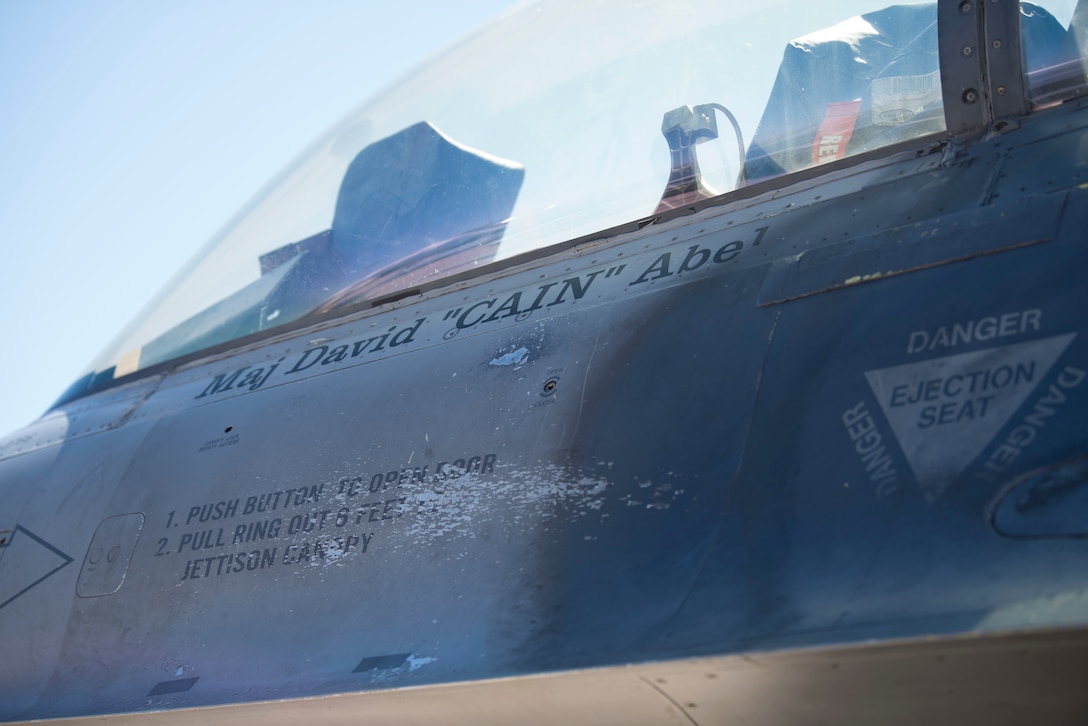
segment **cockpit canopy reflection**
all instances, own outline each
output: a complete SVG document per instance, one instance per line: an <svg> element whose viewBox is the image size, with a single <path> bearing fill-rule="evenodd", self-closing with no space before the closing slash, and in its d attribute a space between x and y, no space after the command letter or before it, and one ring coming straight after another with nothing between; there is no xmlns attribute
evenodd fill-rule
<svg viewBox="0 0 1088 726"><path fill-rule="evenodd" d="M713 196L774 183L794 173L914 139L942 139L946 128L938 48L936 3L888 6L866 0L841 5L841 19L828 25L826 10L796 3L751 7L692 0L678 5L556 2L504 17L351 115L310 150L198 256L103 353L64 398L77 396L139 370L353 304L378 302L506 258L587 235ZM1085 87L1080 53L1084 12L1072 19L1069 33L1048 10L1021 2L1021 41L1029 88L1040 105L1076 95ZM734 129L718 135L717 118L727 117Z"/></svg>

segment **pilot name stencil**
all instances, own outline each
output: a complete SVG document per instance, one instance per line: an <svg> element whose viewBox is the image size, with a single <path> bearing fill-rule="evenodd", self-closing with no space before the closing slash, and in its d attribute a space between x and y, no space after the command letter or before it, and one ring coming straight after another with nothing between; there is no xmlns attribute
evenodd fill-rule
<svg viewBox="0 0 1088 726"><path fill-rule="evenodd" d="M443 316L443 321L453 321L456 331L513 317L520 320L534 311L583 299L596 280L627 280L626 286L630 287L703 268L708 268L736 260L746 248L758 246L768 231L768 226L756 228L753 242L747 246L743 240L735 240L719 245L715 243L708 247L685 242L661 252L646 267L632 267L642 272L634 276L626 262L558 281L554 281L476 302L470 305L451 309Z"/></svg>
<svg viewBox="0 0 1088 726"><path fill-rule="evenodd" d="M404 327L392 326L383 333L341 344L318 345L305 350L281 375L288 376L316 367L320 368L411 343L422 325L427 321L426 316L415 320L412 325ZM281 358L266 368L246 366L231 372L216 375L194 399L199 399L233 390L255 391L263 387L286 358Z"/></svg>
<svg viewBox="0 0 1088 726"><path fill-rule="evenodd" d="M282 358L267 368L246 366L227 374L221 374L214 377L201 394L193 398L197 399L234 389L239 390L246 389L253 391L261 388L284 359ZM208 449L216 447L210 445Z"/></svg>
<svg viewBox="0 0 1088 726"><path fill-rule="evenodd" d="M741 240L735 240L716 247L703 247L699 245L690 245L676 268L672 268L673 260L672 255L675 251L679 260L680 250L669 250L659 255L631 284L632 286L695 270L705 266L709 262L720 264L732 261L739 257L745 248L745 243ZM759 246L770 227L765 226L755 229L756 235L751 247Z"/></svg>
<svg viewBox="0 0 1088 726"><path fill-rule="evenodd" d="M290 369L286 370L285 375L298 373L319 364L323 366L340 363L350 358L357 358L367 353L381 352L385 347L394 348L411 343L415 335L427 318L418 318L412 326L401 328L392 325L385 333L356 340L347 344L329 345L322 345L306 350Z"/></svg>
<svg viewBox="0 0 1088 726"><path fill-rule="evenodd" d="M943 356L864 372L867 381L921 489L931 501L976 460L1045 379L1077 334L1071 333ZM968 344L1030 334L1041 329L1042 312L1036 308L914 331L908 335L907 355L940 351ZM1073 374L1064 372L1052 387L1059 394L1073 383ZM857 407L844 414L844 423L850 428L847 419Z"/></svg>
<svg viewBox="0 0 1088 726"><path fill-rule="evenodd" d="M623 262L499 295L448 309L437 323L445 328L452 322L454 327L438 337L441 341L448 340L459 331L514 318L513 322L522 322L535 311L575 303L585 298L591 288L599 293L603 281L629 288L698 271L704 271L740 259L746 251L760 245L771 227L762 226L754 229L750 241L737 239L721 244L714 242L707 246L687 240L656 253L651 261L638 265ZM200 389L193 399L202 399L230 392L239 393L258 391L272 380L277 383L321 373L344 364L357 363L383 358L414 342L424 328L423 338L432 332L434 318L420 314L409 324L390 326L383 332L343 342L325 339L289 359L285 355L274 362L257 366L247 366L215 375L199 384Z"/></svg>
<svg viewBox="0 0 1088 726"><path fill-rule="evenodd" d="M338 480L195 504L166 514L165 528L169 536L159 537L152 556L170 561L178 555L187 557L179 581L223 576L283 566L333 564L347 556L368 553L375 534L374 528L433 508L433 495L441 496L446 486L466 476L493 475L498 454L489 453L394 469L372 474L342 477Z"/></svg>
<svg viewBox="0 0 1088 726"><path fill-rule="evenodd" d="M454 321L456 330L471 328L481 323L495 322L501 319L524 316L540 309L582 299L596 279L603 274L606 279L622 272L625 264L603 270L598 270L559 281L546 283L530 289L516 291L508 295L499 304L500 296L480 301L465 307L458 307L446 312L442 321ZM559 285L558 291L553 290Z"/></svg>

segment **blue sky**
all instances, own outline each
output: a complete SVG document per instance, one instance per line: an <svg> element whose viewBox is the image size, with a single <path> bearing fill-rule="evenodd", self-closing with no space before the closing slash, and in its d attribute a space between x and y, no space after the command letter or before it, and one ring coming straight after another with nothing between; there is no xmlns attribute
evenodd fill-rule
<svg viewBox="0 0 1088 726"><path fill-rule="evenodd" d="M0 400L0 436L37 418L171 275L274 175L332 123L408 69L490 17L512 6L512 0L369 2L357 0L312 0L306 3L271 0L120 0L28 2L0 0L0 237L5 263L0 266L0 377L5 383Z"/></svg>

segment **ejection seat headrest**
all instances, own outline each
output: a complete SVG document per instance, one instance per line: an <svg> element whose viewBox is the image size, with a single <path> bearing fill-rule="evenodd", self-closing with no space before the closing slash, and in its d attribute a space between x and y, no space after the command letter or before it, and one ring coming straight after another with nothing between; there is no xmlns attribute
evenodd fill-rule
<svg viewBox="0 0 1088 726"><path fill-rule="evenodd" d="M349 165L339 192L332 227L332 245L351 274L364 275L436 243L478 234L498 240L510 215L523 180L525 170L521 166L458 144L427 122L420 122L364 148Z"/></svg>

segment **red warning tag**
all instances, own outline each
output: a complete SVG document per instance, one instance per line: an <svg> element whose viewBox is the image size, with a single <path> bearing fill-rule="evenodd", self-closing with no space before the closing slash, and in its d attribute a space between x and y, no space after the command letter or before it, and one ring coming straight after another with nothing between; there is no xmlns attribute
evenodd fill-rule
<svg viewBox="0 0 1088 726"><path fill-rule="evenodd" d="M846 149L855 127L862 101L858 99L852 101L829 103L813 144L813 165L825 163L843 158L846 153Z"/></svg>

